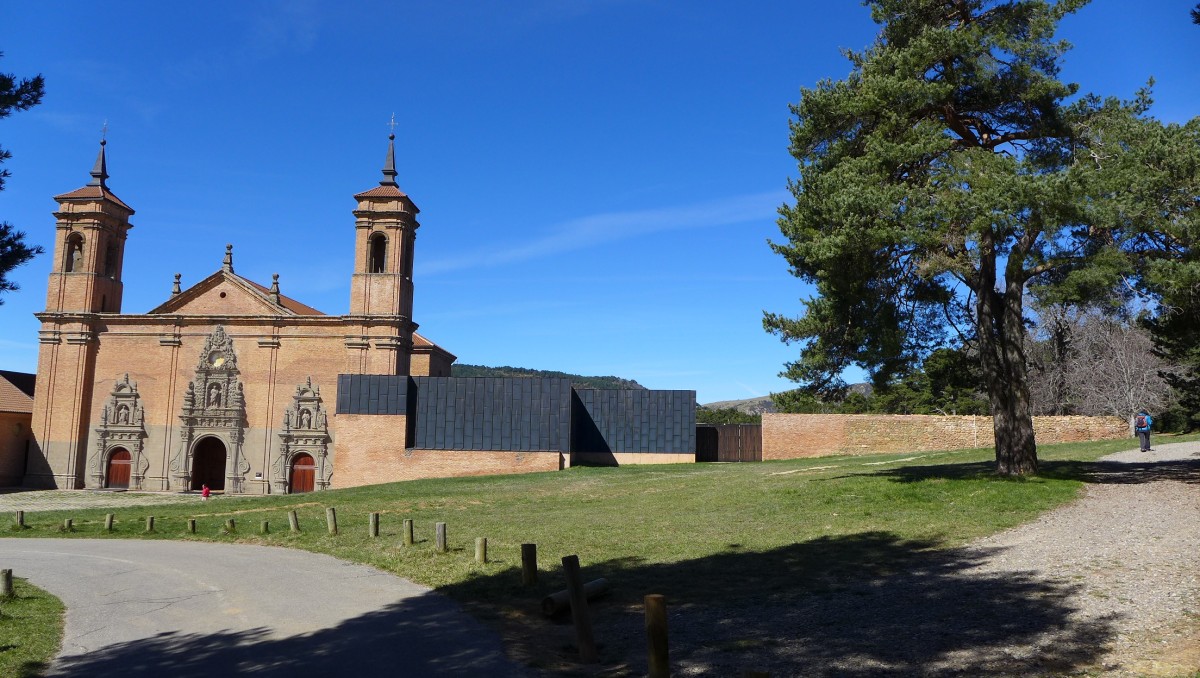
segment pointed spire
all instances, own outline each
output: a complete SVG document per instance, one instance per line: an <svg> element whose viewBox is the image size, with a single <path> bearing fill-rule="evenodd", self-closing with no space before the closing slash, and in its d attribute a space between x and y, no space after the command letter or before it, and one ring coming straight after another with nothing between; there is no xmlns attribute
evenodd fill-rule
<svg viewBox="0 0 1200 678"><path fill-rule="evenodd" d="M387 154L382 172L385 178L379 182L381 186L389 186L398 187L396 180L397 172L395 168L394 145L395 134L389 134L389 141Z"/></svg>
<svg viewBox="0 0 1200 678"><path fill-rule="evenodd" d="M102 139L100 143L100 148L96 162L90 173L92 180L86 185L91 186L97 186L103 189L107 190L106 181L109 176L106 170L106 165L105 150L106 140Z"/></svg>
<svg viewBox="0 0 1200 678"><path fill-rule="evenodd" d="M232 250L233 248L232 244L226 244L226 252L223 261L222 269L231 273L234 272L233 269Z"/></svg>

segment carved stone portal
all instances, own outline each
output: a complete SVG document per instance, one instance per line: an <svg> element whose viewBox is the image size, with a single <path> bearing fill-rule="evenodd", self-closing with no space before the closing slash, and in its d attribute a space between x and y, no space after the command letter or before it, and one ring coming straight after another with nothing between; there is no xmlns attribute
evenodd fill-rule
<svg viewBox="0 0 1200 678"><path fill-rule="evenodd" d="M239 373L232 341L226 334L222 326L218 326L208 338L201 353L194 380L188 384L184 397L180 417L182 423L180 444L172 458L170 466L172 488L181 491L193 489L194 455L198 442L205 438L215 438L224 444L226 455L223 489L232 494L245 492L245 479L250 467L243 453L245 421L245 407L243 387L238 379Z"/></svg>
<svg viewBox="0 0 1200 678"><path fill-rule="evenodd" d="M310 376L304 385L297 386L292 403L284 412L283 429L279 433L280 442L271 464L271 492L281 494L294 490L289 485L292 462L298 455L307 454L316 466L313 489L324 490L330 488L332 472L332 460L329 453L331 440L328 430L326 413L323 408L319 387L314 388Z"/></svg>
<svg viewBox="0 0 1200 678"><path fill-rule="evenodd" d="M88 488L101 488L105 486L109 455L121 447L129 453L130 462L129 489L141 490L150 463L143 453L144 442L147 436L144 427L144 411L139 401L136 382L130 382L129 375L125 374L123 379L117 380L107 402L100 413L100 426L94 429L95 435L88 460Z"/></svg>

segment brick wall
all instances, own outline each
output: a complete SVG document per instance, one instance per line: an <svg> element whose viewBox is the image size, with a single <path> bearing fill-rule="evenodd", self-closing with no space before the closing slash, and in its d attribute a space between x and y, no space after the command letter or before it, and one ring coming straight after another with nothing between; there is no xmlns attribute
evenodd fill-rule
<svg viewBox="0 0 1200 678"><path fill-rule="evenodd" d="M847 454L868 454L943 450L994 446L992 418L987 416L884 415L789 414L763 414L763 460ZM1128 424L1120 418L1071 416L1067 417L1034 417L1035 438L1039 444L1125 438L1130 436Z"/></svg>
<svg viewBox="0 0 1200 678"><path fill-rule="evenodd" d="M407 418L403 415L365 415L339 414L334 417L338 433L334 446L334 469L332 481L334 487L341 488L422 478L484 475L560 470L565 462L560 452L534 452L404 449L404 434Z"/></svg>

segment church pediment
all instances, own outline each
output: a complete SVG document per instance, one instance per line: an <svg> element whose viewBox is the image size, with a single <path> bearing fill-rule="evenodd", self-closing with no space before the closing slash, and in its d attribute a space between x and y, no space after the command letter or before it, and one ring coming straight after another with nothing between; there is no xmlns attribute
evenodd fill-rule
<svg viewBox="0 0 1200 678"><path fill-rule="evenodd" d="M258 285L227 270L220 270L191 287L172 296L168 301L148 313L153 314L204 315L258 315L292 316L304 313L286 298L271 289Z"/></svg>

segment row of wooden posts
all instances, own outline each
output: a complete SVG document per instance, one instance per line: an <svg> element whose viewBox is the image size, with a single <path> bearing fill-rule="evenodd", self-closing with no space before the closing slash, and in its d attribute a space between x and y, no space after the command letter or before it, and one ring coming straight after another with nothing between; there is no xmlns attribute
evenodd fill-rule
<svg viewBox="0 0 1200 678"><path fill-rule="evenodd" d="M609 582L603 578L584 583L581 576L578 556L571 555L561 558L568 589L544 597L541 610L549 617L570 608L581 660L586 663L596 663L598 658L587 602L608 592ZM665 599L662 595L652 594L644 597L645 619L649 658L649 677L663 678L669 675L667 619ZM528 587L537 584L537 546L531 542L521 545L522 585ZM435 550L442 553L448 552L447 523L435 522ZM475 560L483 565L488 562L486 536L475 539ZM402 545L411 546L415 544L412 518L402 521ZM12 595L12 570L0 570L0 595ZM331 536L339 533L335 507L327 507L326 512L327 531ZM369 515L368 532L371 538L379 537L380 513L372 511ZM301 531L297 512L291 509L288 513L289 530L295 534ZM104 528L106 532L112 532L115 515L109 512L105 515ZM15 521L18 528L26 528L24 511L16 511ZM155 532L155 517L147 516L144 532ZM235 518L226 518L224 532L236 532ZM196 534L196 518L187 520L187 533ZM73 531L73 519L64 519L62 530ZM269 534L269 521L263 520L260 526L260 534Z"/></svg>

